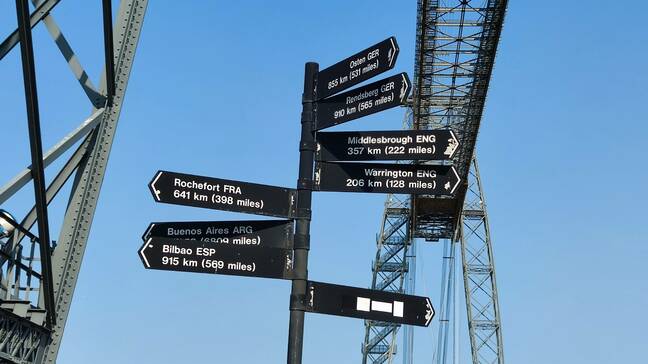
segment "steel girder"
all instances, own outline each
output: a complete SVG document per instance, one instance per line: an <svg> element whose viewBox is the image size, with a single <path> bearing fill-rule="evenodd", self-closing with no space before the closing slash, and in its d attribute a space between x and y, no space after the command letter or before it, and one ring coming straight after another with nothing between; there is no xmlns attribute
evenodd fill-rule
<svg viewBox="0 0 648 364"><path fill-rule="evenodd" d="M411 227L412 210L409 196L402 196L390 194L387 198L382 218L381 230L376 239L377 252L372 267L372 280L371 289L402 293L409 293L413 288L414 282L407 280L410 267L414 268L413 241ZM361 351L363 356L363 364L391 362L397 352L396 339L401 325L379 321L365 320L365 336ZM412 114L411 109L407 107L403 122L403 129L412 129ZM408 348L412 342L408 342Z"/></svg>
<svg viewBox="0 0 648 364"><path fill-rule="evenodd" d="M54 252L52 259L53 271L55 279L54 284L55 299L59 320L53 328L51 344L47 347L44 363L55 363L82 261L86 248L90 230L114 137L116 128L142 27L148 0L122 0L114 29L115 69L115 94L112 101L112 106L108 106L102 117L99 127L94 130L90 138L91 146L77 169L68 206L61 231L59 235L58 245Z"/></svg>
<svg viewBox="0 0 648 364"><path fill-rule="evenodd" d="M430 129L449 128L457 135L460 145L452 161L464 183L457 194L457 198L436 198L432 196L417 196L413 201L415 221L415 236L429 240L452 239L457 229L470 165L473 156L479 128L508 0L418 0L417 36L415 70L415 90L413 98L414 129Z"/></svg>
<svg viewBox="0 0 648 364"><path fill-rule="evenodd" d="M468 318L473 364L504 364L504 357L498 294L496 281L494 257L486 206L477 160L474 158L470 168L468 189L462 213L461 249L463 266L464 286Z"/></svg>
<svg viewBox="0 0 648 364"><path fill-rule="evenodd" d="M411 217L411 210L409 204L409 198L404 196L390 195L386 201L380 233L377 238L377 252L372 268L372 289L394 292L404 293L406 275L409 269L408 258L408 249L411 245L410 221ZM401 325L379 321L365 320L365 337L362 348L363 364L370 363L383 363L391 359L396 353L396 336Z"/></svg>
<svg viewBox="0 0 648 364"><path fill-rule="evenodd" d="M40 240L28 231L38 220L37 205L20 221L19 230L1 240L0 257L0 363L55 363L79 272L113 140L148 1L144 0L122 0L114 29L111 23L110 0L103 0L106 61L108 65L114 62L114 72L104 72L100 88L96 88L82 66L51 13L60 0L32 0L35 9L28 19L32 28L42 21L67 62L71 71L88 97L93 110L90 116L42 156L42 163L45 168L77 144L76 149L51 181L45 192L45 205L49 204L72 175L76 173L57 245L51 254L54 301L56 324L48 325L45 319L47 313L44 309L41 257L35 247ZM28 167L0 188L0 204L4 203L33 179L32 167ZM0 44L0 60L18 44L22 38L16 30ZM27 234L29 242L22 241Z"/></svg>
<svg viewBox="0 0 648 364"><path fill-rule="evenodd" d="M502 338L493 261L485 205L481 206L483 218L474 230L465 228L476 220L464 212L464 202L471 203L474 192L472 179L479 178L476 166L472 169L476 141L508 0L418 0L414 87L411 108L408 112L413 114L411 129L433 129L448 128L454 131L461 143L458 151L452 161L464 183L454 199L423 195L412 196L408 204L401 199L401 204L410 210L404 225L411 236L398 242L403 253L399 261L402 266L400 279L407 280L410 273L407 269L407 261L415 260L415 253L407 255L407 249L416 237L436 242L441 239L462 239L462 253L469 325L474 363L503 363ZM397 328L384 326L382 330L374 323L367 321L363 346L363 363L380 363L393 359ZM387 212L394 196L388 196L373 271L372 288L378 289L383 285L375 267L382 257L391 253L381 242L385 233L385 223L395 218ZM477 278L477 272L466 264L467 260L473 264L476 260L485 265L487 277ZM467 248L474 237L481 237L482 246L476 250ZM412 360L412 346L410 341L405 358ZM450 282L442 282L442 286L449 286ZM483 196L479 182L479 196Z"/></svg>

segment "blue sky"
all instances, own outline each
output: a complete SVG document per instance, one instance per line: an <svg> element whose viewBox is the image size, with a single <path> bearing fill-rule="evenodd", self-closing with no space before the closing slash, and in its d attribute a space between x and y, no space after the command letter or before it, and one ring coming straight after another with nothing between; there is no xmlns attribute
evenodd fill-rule
<svg viewBox="0 0 648 364"><path fill-rule="evenodd" d="M291 187L297 177L300 102L304 61L318 61L323 68L393 34L402 49L393 74L403 71L413 74L416 1L332 1L320 2L150 2L137 55L58 362L63 363L281 363L286 358L289 282L284 281L144 270L136 252L141 244L140 236L150 221L255 219L250 215L155 204L146 186L156 170L161 169ZM478 142L478 152L494 243L506 358L509 363L634 363L644 356L646 333L648 236L645 157L645 139L648 135L646 48L648 36L642 21L648 5L639 2L627 10L599 0L581 4L554 0L542 2L510 2ZM314 198L310 276L313 280L365 287L370 284L370 271L385 195L374 194L317 193ZM88 115L90 105L41 25L34 32L44 148L48 148ZM29 163L27 132L18 49L0 62L0 122L6 155L0 173L2 185ZM304 363L358 363L364 328L361 320L308 314L304 350ZM53 13L95 83L102 67L100 1L65 0ZM428 295L438 307L442 245L421 243L417 294ZM351 122L335 130L400 129L404 110L395 109ZM430 362L437 327L416 330L416 362ZM0 35L15 28L14 2L0 2ZM31 200L32 191L28 187L3 207L21 217ZM53 236L57 236L67 190L52 207ZM466 362L469 351L464 338L462 362Z"/></svg>

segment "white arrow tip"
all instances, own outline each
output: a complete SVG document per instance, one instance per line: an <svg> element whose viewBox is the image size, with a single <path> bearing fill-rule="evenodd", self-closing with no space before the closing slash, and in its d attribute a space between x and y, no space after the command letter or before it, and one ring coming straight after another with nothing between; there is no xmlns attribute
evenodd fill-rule
<svg viewBox="0 0 648 364"><path fill-rule="evenodd" d="M160 201L160 195L161 191L156 188L155 185L161 176L163 172L162 171L158 171L158 172L151 183L150 182L150 187L154 194L156 201Z"/></svg>
<svg viewBox="0 0 648 364"><path fill-rule="evenodd" d="M398 48L396 44L395 43L395 39L396 38L392 37L390 39L391 46L388 53L388 64L390 68L392 67L393 63L395 60L396 53L398 50Z"/></svg>
<svg viewBox="0 0 648 364"><path fill-rule="evenodd" d="M151 248L153 247L152 242L151 244L152 238L149 238L142 246L139 252L140 255L146 267L146 268L150 268L150 264L145 254L145 250L150 247Z"/></svg>
<svg viewBox="0 0 648 364"><path fill-rule="evenodd" d="M401 75L403 80L402 82L402 86L400 92L400 99L402 103L404 101L406 96L407 96L407 92L409 88L409 85L406 74L404 73Z"/></svg>
<svg viewBox="0 0 648 364"><path fill-rule="evenodd" d="M454 166L451 166L451 169L457 179L457 181L453 187L452 188L450 192L450 193L454 193L457 188L459 185L461 181L461 179L458 174Z"/></svg>
<svg viewBox="0 0 648 364"><path fill-rule="evenodd" d="M425 325L428 327L435 313L430 300L428 299L430 298L426 298L426 312L425 317L426 321Z"/></svg>

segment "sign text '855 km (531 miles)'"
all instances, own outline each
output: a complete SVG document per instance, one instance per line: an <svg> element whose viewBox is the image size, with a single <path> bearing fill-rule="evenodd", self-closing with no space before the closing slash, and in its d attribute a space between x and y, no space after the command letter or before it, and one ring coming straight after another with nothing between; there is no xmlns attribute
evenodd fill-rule
<svg viewBox="0 0 648 364"><path fill-rule="evenodd" d="M318 100L335 94L393 68L397 58L399 50L395 37L390 37L327 68L320 71L318 75L317 92Z"/></svg>

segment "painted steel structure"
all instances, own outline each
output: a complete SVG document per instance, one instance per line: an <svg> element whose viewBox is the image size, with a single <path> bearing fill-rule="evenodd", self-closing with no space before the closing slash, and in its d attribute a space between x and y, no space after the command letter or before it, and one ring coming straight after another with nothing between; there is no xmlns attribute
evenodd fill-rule
<svg viewBox="0 0 648 364"><path fill-rule="evenodd" d="M105 60L106 64L99 89L93 84L51 13L60 0L32 0L34 10L30 15L27 0L15 0L19 27L0 44L0 60L20 43L29 120L32 164L0 188L0 206L30 182L35 181L35 205L20 222L5 213L0 218L15 226L16 230L9 236L2 237L0 251L0 363L55 363L92 223L135 53L148 0L122 0L113 29L111 0L102 0ZM68 64L71 71L88 97L92 110L91 115L43 155L40 140L37 92L31 40L31 28L43 23ZM47 206L72 176L71 191L56 246L50 242L47 220ZM44 169L75 146L76 148L47 187L44 182ZM38 236L29 231L36 222L38 226Z"/></svg>
<svg viewBox="0 0 648 364"><path fill-rule="evenodd" d="M456 198L443 198L435 196L388 197L377 242L377 251L372 270L372 288L398 291L413 290L413 280L408 276L416 273L409 268L416 257L412 250L416 237L431 241L447 240L461 242L461 251L466 302L473 363L504 363L503 347L493 254L482 187L476 160L475 146L508 0L418 0L417 33L415 60L415 90L406 118L408 126L414 129L428 129L451 128L460 140L460 146L452 161L464 183ZM367 320L362 348L363 363L377 363L392 362L396 354L396 340L399 326ZM441 317L449 318L449 311L456 298L451 296L454 274L444 274ZM437 353L438 363L447 363L447 336L450 325L441 323ZM412 360L413 340L411 332L406 332L404 362L409 364ZM455 260L455 249L450 249L451 255L445 254Z"/></svg>
<svg viewBox="0 0 648 364"><path fill-rule="evenodd" d="M108 160L148 1L144 0L122 0L113 31L110 0L103 0L104 42L106 70L100 87L94 86L51 13L61 0L32 0L34 11L29 15L26 0L15 0L19 29L11 33L0 45L0 60L20 43L28 111L32 164L0 188L0 206L30 182L34 182L35 206L20 222L5 214L0 217L17 227L13 235L2 238L0 252L0 363L54 363L58 352ZM475 144L506 8L507 0L418 0L418 9L415 72L415 92L405 118L405 128L427 129L451 128L462 142L453 162L466 183L456 199L427 196L388 196L377 241L377 251L372 270L372 288L400 292L412 292L414 288L415 239L460 241L473 363L503 363L502 337L492 248L482 186L475 156ZM44 24L88 98L93 110L88 118L44 154L40 142L37 92L30 32L39 22ZM363 348L363 362L380 363L392 361L397 352L396 341L399 325L367 321ZM73 185L56 247L50 241L46 207L68 181ZM75 146L76 148L46 187L44 169ZM413 335L408 331L404 347L406 363L412 362ZM39 226L37 236L29 231L35 223ZM442 325L440 337L448 334Z"/></svg>

